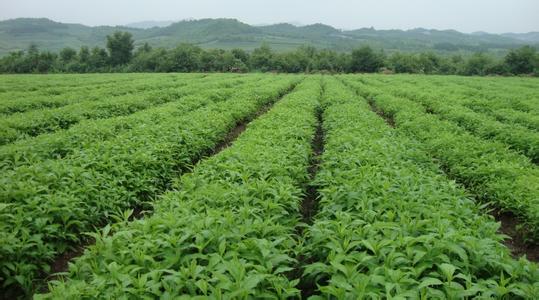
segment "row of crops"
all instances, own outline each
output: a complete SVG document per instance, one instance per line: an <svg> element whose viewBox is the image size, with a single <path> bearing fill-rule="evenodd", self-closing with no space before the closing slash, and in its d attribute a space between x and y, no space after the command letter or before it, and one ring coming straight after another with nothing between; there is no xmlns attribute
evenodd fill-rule
<svg viewBox="0 0 539 300"><path fill-rule="evenodd" d="M45 134L2 147L2 167L3 175L0 182L0 198L3 204L0 211L0 238L3 242L0 248L0 266L6 285L17 284L27 289L33 286L33 279L42 271L47 272L51 260L85 238L83 233L103 224L113 215L153 199L159 194L169 188L173 181L195 161L210 152L236 124L251 117L263 106L276 100L294 86L300 78L286 76L277 78L270 76L260 81L256 78L249 78L247 84L239 85L233 80L228 80L228 89L212 81L195 95L124 117L107 119L103 121L82 122L68 130L61 130L52 134Z"/></svg>
<svg viewBox="0 0 539 300"><path fill-rule="evenodd" d="M362 298L435 299L485 298L534 299L539 293L539 265L513 256L487 207L510 212L518 216L520 233L531 245L539 240L539 174L536 167L534 118L537 81L533 79L479 79L469 82L457 77L332 75L326 76L187 74L150 75L137 74L72 76L47 76L30 85L31 76L5 76L0 79L7 86L0 91L0 107L3 144L0 149L0 281L6 295L34 296L39 299L105 299L207 297L223 299L268 298L358 299ZM50 277L58 258L87 243L85 253L74 259L64 274ZM244 125L248 126L231 145L221 145Z"/></svg>
<svg viewBox="0 0 539 300"><path fill-rule="evenodd" d="M84 97L85 91L77 91L79 98L68 95L61 95L63 99L70 99L69 103L52 109L39 109L6 115L0 121L1 134L0 139L0 145L6 144L21 139L68 128L84 120L102 119L131 114L138 111L177 100L197 92L201 89L232 88L237 85L243 83L245 79L230 80L230 78L216 78L209 83L202 79L198 80L188 80L180 84L173 81L158 82L145 88L135 85L137 88L127 88L128 93L121 95L111 95L109 91L105 91L107 96L100 93L89 98Z"/></svg>
<svg viewBox="0 0 539 300"><path fill-rule="evenodd" d="M344 299L378 298L381 294L388 298L457 299L468 297L500 298L537 295L539 273L537 266L524 260L517 261L512 259L496 234L497 224L487 216L466 196L466 192L443 175L438 165L432 162L422 143L394 130L372 111L366 101L338 82L326 86L324 125L327 137L322 166L317 178L321 195L319 212L307 235L306 251L315 263L306 267L305 275L319 283L322 296Z"/></svg>
<svg viewBox="0 0 539 300"><path fill-rule="evenodd" d="M344 81L356 88L358 92L367 98L395 122L398 130L415 137L423 142L423 146L440 164L449 176L465 186L470 193L483 203L493 204L496 208L513 213L520 218L523 232L528 240L537 241L539 237L539 170L524 147L516 149L512 141L522 138L521 142L526 145L538 135L530 129L524 135L518 135L519 125L509 122L504 123L493 121L487 116L477 114L477 118L464 124L457 119L453 119L443 112L432 108L419 98L399 96L409 86L396 84L388 88L374 84L364 83L346 77ZM499 139L497 135L491 135L487 138L472 128L484 127L483 130L491 132L503 132L505 128L510 128L507 134L513 138L509 140ZM446 100L444 105L456 115L465 118L468 109L460 107L455 101ZM438 97L437 91L432 87L430 100L435 103L443 103L443 96ZM489 121L500 123L489 128ZM511 127L516 132L511 135Z"/></svg>

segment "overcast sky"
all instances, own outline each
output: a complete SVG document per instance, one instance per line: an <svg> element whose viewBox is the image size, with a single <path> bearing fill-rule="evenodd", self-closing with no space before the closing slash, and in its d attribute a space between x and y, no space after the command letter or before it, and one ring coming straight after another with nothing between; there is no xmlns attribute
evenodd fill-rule
<svg viewBox="0 0 539 300"><path fill-rule="evenodd" d="M344 29L352 29L371 26L380 29L408 29L420 27L439 29L454 29L465 32L482 31L497 33L539 31L539 0L350 0L271 0L267 1L259 0L142 0L0 0L0 16L2 20L20 17L46 17L56 21L92 25L118 25L147 20L179 20L189 18L216 18L220 17L235 18L250 24L261 24L283 22L291 22L304 24L323 23Z"/></svg>

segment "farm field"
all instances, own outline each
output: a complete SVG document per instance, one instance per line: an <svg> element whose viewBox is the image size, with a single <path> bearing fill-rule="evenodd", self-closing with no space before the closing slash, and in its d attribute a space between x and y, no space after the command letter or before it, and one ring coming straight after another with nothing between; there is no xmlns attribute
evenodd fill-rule
<svg viewBox="0 0 539 300"><path fill-rule="evenodd" d="M397 75L184 74L103 74L95 75L0 75L0 299L26 298L47 299L173 299L196 296L224 299L268 298L315 299L460 299L465 298L536 299L539 291L539 80L535 78L480 78L449 76Z"/></svg>

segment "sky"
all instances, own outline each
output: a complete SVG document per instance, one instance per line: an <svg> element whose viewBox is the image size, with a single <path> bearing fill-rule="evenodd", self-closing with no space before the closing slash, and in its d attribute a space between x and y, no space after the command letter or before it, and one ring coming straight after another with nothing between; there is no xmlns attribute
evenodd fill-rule
<svg viewBox="0 0 539 300"><path fill-rule="evenodd" d="M432 29L453 29L464 32L484 31L494 33L539 31L539 0L345 0L333 0L327 1L315 0L186 0L22 0L0 0L0 20L22 17L45 17L59 22L80 23L87 25L122 25L134 22L152 20L156 21L209 18L234 18L253 25L287 22L303 24L323 23L342 29L355 29L365 27L373 27L377 29L410 29L420 27Z"/></svg>

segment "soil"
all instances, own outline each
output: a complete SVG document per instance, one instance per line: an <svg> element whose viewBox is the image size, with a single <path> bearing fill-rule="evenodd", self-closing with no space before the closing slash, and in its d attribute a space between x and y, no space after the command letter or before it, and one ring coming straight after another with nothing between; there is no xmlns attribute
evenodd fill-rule
<svg viewBox="0 0 539 300"><path fill-rule="evenodd" d="M518 229L519 221L515 215L509 212L504 212L496 211L491 214L495 217L495 219L501 223L500 232L510 237L510 238L504 240L504 244L511 250L512 255L516 258L520 257L525 255L528 260L535 262L539 262L539 245L536 243L529 242L524 239L522 229L520 230Z"/></svg>

